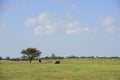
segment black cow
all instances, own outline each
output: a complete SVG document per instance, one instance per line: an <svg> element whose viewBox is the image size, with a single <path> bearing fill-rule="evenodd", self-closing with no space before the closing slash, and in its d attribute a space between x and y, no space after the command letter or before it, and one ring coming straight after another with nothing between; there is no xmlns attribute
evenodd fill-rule
<svg viewBox="0 0 120 80"><path fill-rule="evenodd" d="M60 64L60 61L56 61L55 64Z"/></svg>
<svg viewBox="0 0 120 80"><path fill-rule="evenodd" d="M39 59L39 63L41 63L41 59Z"/></svg>

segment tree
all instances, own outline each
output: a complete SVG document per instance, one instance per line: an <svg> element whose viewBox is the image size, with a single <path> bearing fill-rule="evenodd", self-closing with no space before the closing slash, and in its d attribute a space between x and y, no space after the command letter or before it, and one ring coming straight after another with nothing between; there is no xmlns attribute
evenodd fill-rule
<svg viewBox="0 0 120 80"><path fill-rule="evenodd" d="M27 56L28 60L29 58L30 64L34 58L39 57L42 52L38 50L35 48L27 48L26 50L22 50L21 53L22 54L26 56Z"/></svg>
<svg viewBox="0 0 120 80"><path fill-rule="evenodd" d="M24 54L21 58L23 61L28 60L27 56L25 55Z"/></svg>
<svg viewBox="0 0 120 80"><path fill-rule="evenodd" d="M56 58L56 56L53 52L53 54L51 54L51 58L54 59Z"/></svg>
<svg viewBox="0 0 120 80"><path fill-rule="evenodd" d="M6 60L10 60L10 57L8 56L4 59Z"/></svg>
<svg viewBox="0 0 120 80"><path fill-rule="evenodd" d="M0 55L0 60L2 60L3 59Z"/></svg>

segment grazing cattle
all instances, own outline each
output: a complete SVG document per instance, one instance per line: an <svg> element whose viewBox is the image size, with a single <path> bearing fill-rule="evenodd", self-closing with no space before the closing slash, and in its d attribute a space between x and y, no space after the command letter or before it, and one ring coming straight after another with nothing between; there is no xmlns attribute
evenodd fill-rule
<svg viewBox="0 0 120 80"><path fill-rule="evenodd" d="M55 64L60 64L60 61L56 61Z"/></svg>
<svg viewBox="0 0 120 80"><path fill-rule="evenodd" d="M39 63L41 63L41 59L39 59Z"/></svg>

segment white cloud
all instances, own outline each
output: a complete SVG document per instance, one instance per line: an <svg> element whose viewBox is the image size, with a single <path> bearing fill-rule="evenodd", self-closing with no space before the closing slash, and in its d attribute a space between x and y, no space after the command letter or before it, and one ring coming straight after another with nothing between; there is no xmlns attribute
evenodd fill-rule
<svg viewBox="0 0 120 80"><path fill-rule="evenodd" d="M37 22L35 18L30 18L26 20L25 23L26 26L36 26Z"/></svg>
<svg viewBox="0 0 120 80"><path fill-rule="evenodd" d="M57 30L55 26L56 25L46 25L46 34L49 34L47 35L52 34L53 34L57 32Z"/></svg>
<svg viewBox="0 0 120 80"><path fill-rule="evenodd" d="M68 23L67 27L71 28L78 27L79 26L79 22L77 21L72 22Z"/></svg>
<svg viewBox="0 0 120 80"><path fill-rule="evenodd" d="M80 22L76 20L71 20L73 21L69 21L65 22L65 20L62 24L63 27L68 28L74 28L80 26Z"/></svg>
<svg viewBox="0 0 120 80"><path fill-rule="evenodd" d="M81 29L80 28L76 28L74 29L67 29L67 32L65 32L69 35L76 35L81 33Z"/></svg>
<svg viewBox="0 0 120 80"><path fill-rule="evenodd" d="M120 32L120 30L116 27L112 26L112 27L107 28L107 33L113 34L118 33Z"/></svg>
<svg viewBox="0 0 120 80"><path fill-rule="evenodd" d="M105 26L109 27L110 26L114 26L116 21L117 20L113 17L111 16L108 16L104 17L101 21L102 25Z"/></svg>
<svg viewBox="0 0 120 80"><path fill-rule="evenodd" d="M95 30L87 28L88 27L83 27L80 22L79 20L75 19L70 16L66 16L66 18L62 19L55 19L55 18L54 16L50 16L48 13L42 12L44 13L39 14L36 18L34 17L26 20L25 22L26 26L36 26L34 27L35 29L35 34L38 35L51 35L55 34L58 30L58 27L60 31L61 29L60 33L61 32L65 31L66 34L71 35L78 35L91 34L95 33Z"/></svg>
<svg viewBox="0 0 120 80"><path fill-rule="evenodd" d="M38 17L38 23L41 25L48 25L52 24L52 19L50 19L50 17L48 13L42 12L44 13L41 13Z"/></svg>
<svg viewBox="0 0 120 80"><path fill-rule="evenodd" d="M44 33L44 28L41 26L37 27L35 29L35 34L39 35L43 35Z"/></svg>
<svg viewBox="0 0 120 80"><path fill-rule="evenodd" d="M115 17L111 16L108 16L104 17L101 21L102 25L106 27L106 32L109 34L115 34L120 32L119 28L117 26L117 21Z"/></svg>
<svg viewBox="0 0 120 80"><path fill-rule="evenodd" d="M81 22L76 19L72 19L72 17L70 21L69 19L66 23L65 21L67 20L63 20L62 26L66 29L66 34L71 35L81 35L92 34L96 32L96 30L95 29L91 29L87 27L82 26L82 24L80 23ZM69 17L68 16L68 18L69 18Z"/></svg>
<svg viewBox="0 0 120 80"><path fill-rule="evenodd" d="M56 33L57 30L55 26L53 25L46 25L44 26L40 26L35 28L35 34L40 35L51 35L55 33Z"/></svg>
<svg viewBox="0 0 120 80"><path fill-rule="evenodd" d="M52 20L49 15L50 14L44 12L40 14L38 15L40 16L30 18L25 21L25 25L28 26L36 26L40 25L43 26L53 24Z"/></svg>
<svg viewBox="0 0 120 80"><path fill-rule="evenodd" d="M56 24L53 20L51 16L47 13L44 12L40 14L36 17L30 18L25 21L25 25L28 26L34 26L35 30L35 34L40 35L50 35L56 33L54 32L58 32L57 31L55 24Z"/></svg>
<svg viewBox="0 0 120 80"><path fill-rule="evenodd" d="M75 10L77 9L77 5L76 4L72 4L68 6L70 9Z"/></svg>
<svg viewBox="0 0 120 80"><path fill-rule="evenodd" d="M67 32L65 32L69 35L79 35L88 34L92 34L96 32L96 30L94 29L90 29L86 27L84 28L79 28L67 29Z"/></svg>

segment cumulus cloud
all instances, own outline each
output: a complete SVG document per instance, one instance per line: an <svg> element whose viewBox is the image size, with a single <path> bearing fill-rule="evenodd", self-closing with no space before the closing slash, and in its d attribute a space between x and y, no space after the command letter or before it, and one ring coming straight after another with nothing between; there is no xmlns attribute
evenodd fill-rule
<svg viewBox="0 0 120 80"><path fill-rule="evenodd" d="M37 22L35 18L30 18L26 20L25 23L26 26L34 26L38 23Z"/></svg>
<svg viewBox="0 0 120 80"><path fill-rule="evenodd" d="M55 33L56 31L56 29L54 25L47 25L43 26L39 26L35 28L35 34L40 35L51 35Z"/></svg>
<svg viewBox="0 0 120 80"><path fill-rule="evenodd" d="M56 25L51 17L48 13L42 12L44 13L40 13L37 17L30 18L25 21L25 25L28 26L34 26L35 30L35 34L38 35L50 35L56 33L57 31Z"/></svg>
<svg viewBox="0 0 120 80"><path fill-rule="evenodd" d="M44 13L40 13L37 17L30 18L25 21L26 26L36 26L34 27L35 31L35 34L38 35L52 35L56 33L57 33L59 27L59 30L63 30L59 32L61 32L66 31L64 32L68 35L78 35L91 34L95 33L95 29L91 29L87 27L82 26L79 20L75 19L70 16L67 15L67 17L63 19L59 18L61 19L55 19L55 17L51 16L47 13L43 12Z"/></svg>
<svg viewBox="0 0 120 80"><path fill-rule="evenodd" d="M74 35L81 34L86 32L86 30L81 28L75 28L71 29L67 29L67 32L65 32L69 35Z"/></svg>
<svg viewBox="0 0 120 80"><path fill-rule="evenodd" d="M116 21L115 17L109 16L104 17L101 21L102 25L105 26L109 27L110 26L114 26Z"/></svg>
<svg viewBox="0 0 120 80"><path fill-rule="evenodd" d="M43 35L44 33L44 28L41 26L37 27L35 29L35 34L39 35Z"/></svg>
<svg viewBox="0 0 120 80"><path fill-rule="evenodd" d="M77 5L76 4L72 4L68 6L70 8L68 9L75 10L77 9Z"/></svg>
<svg viewBox="0 0 120 80"><path fill-rule="evenodd" d="M76 20L71 20L73 21L69 21L65 22L66 21L62 22L62 26L66 28L74 28L80 26L80 22Z"/></svg>
<svg viewBox="0 0 120 80"><path fill-rule="evenodd" d="M42 12L44 13L41 13L38 17L38 23L41 25L48 25L52 24L52 19L50 19L50 17L48 13Z"/></svg>
<svg viewBox="0 0 120 80"><path fill-rule="evenodd" d="M102 25L106 27L106 32L110 34L112 34L119 33L120 31L118 27L117 26L117 21L115 17L111 16L108 16L104 17L101 21Z"/></svg>
<svg viewBox="0 0 120 80"><path fill-rule="evenodd" d="M113 34L118 33L120 32L120 29L116 28L118 27L113 26L108 28L107 29L107 33Z"/></svg>
<svg viewBox="0 0 120 80"><path fill-rule="evenodd" d="M62 25L62 27L63 25L66 30L66 34L69 35L81 35L92 34L96 32L96 29L91 29L87 27L85 27L81 24L79 20L75 19L70 19L72 20L69 20L66 22L63 20L64 21Z"/></svg>
<svg viewBox="0 0 120 80"><path fill-rule="evenodd" d="M75 35L88 34L92 34L96 32L96 30L94 29L90 29L86 27L84 28L79 28L67 29L67 34L70 35Z"/></svg>
<svg viewBox="0 0 120 80"><path fill-rule="evenodd" d="M49 34L47 35L52 34L53 34L57 32L57 30L55 26L56 25L46 25L46 34Z"/></svg>

